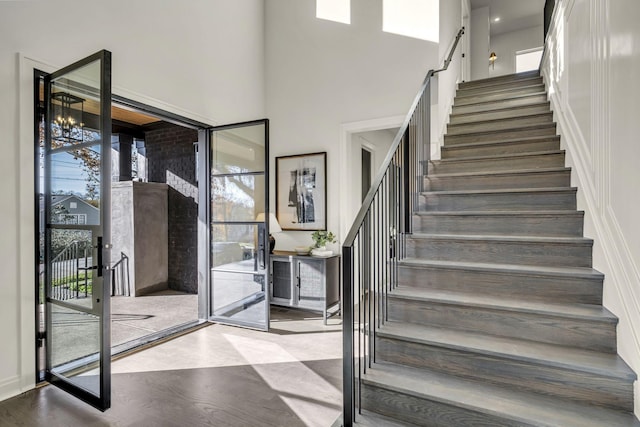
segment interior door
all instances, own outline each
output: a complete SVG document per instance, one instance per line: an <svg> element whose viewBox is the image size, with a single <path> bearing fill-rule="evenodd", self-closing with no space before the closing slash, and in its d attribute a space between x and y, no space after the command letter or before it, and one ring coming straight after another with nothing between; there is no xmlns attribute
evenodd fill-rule
<svg viewBox="0 0 640 427"><path fill-rule="evenodd" d="M210 155L209 159L210 183L209 193L210 209L209 232L210 236L209 319L213 321L264 330L269 329L269 239L267 231L269 226L269 210L268 137L268 120L262 120L212 128L210 133L209 146Z"/></svg>
<svg viewBox="0 0 640 427"><path fill-rule="evenodd" d="M45 164L43 204L45 229L44 238L46 321L46 380L103 411L110 407L110 282L108 242L110 235L111 67L111 53L104 50L44 77L44 91L45 109L45 145L43 153Z"/></svg>

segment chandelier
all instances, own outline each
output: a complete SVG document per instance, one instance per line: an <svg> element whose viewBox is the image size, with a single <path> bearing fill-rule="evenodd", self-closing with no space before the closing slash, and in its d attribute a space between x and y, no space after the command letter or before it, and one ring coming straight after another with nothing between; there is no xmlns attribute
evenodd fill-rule
<svg viewBox="0 0 640 427"><path fill-rule="evenodd" d="M66 92L57 92L51 95L52 119L52 138L57 141L67 144L77 144L83 142L83 131L84 123L82 123L84 103L84 99Z"/></svg>

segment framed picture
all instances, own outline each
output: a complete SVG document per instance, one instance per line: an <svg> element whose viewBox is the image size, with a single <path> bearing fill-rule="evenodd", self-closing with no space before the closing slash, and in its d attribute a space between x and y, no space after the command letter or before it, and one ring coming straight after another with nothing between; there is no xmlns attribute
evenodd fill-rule
<svg viewBox="0 0 640 427"><path fill-rule="evenodd" d="M326 230L327 204L326 177L326 152L308 154L278 157L276 159L276 213L279 224L283 230Z"/></svg>

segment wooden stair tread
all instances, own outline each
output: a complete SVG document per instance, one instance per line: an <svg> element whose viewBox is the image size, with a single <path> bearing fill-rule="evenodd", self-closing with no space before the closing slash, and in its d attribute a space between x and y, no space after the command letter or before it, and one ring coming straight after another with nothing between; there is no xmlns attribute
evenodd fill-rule
<svg viewBox="0 0 640 427"><path fill-rule="evenodd" d="M481 86L485 84L499 84L502 82L509 82L523 80L534 77L538 77L541 75L537 69L529 71L494 77L489 77L481 79L473 80L459 83L459 88L465 88L476 87Z"/></svg>
<svg viewBox="0 0 640 427"><path fill-rule="evenodd" d="M420 194L424 195L437 194L441 195L450 194L454 195L473 194L495 194L518 193L534 193L557 192L564 192L569 191L574 192L578 189L574 187L546 187L542 188L528 188L506 189L473 190L462 190L440 191L431 191L421 192Z"/></svg>
<svg viewBox="0 0 640 427"><path fill-rule="evenodd" d="M471 352L475 354L490 355L532 364L548 366L578 372L586 372L612 378L628 381L636 380L636 375L620 357L614 353L597 352L575 348L511 338L483 334L436 327L389 321L385 323L383 327L377 331L377 336L437 346Z"/></svg>
<svg viewBox="0 0 640 427"><path fill-rule="evenodd" d="M591 427L606 427L640 426L640 422L631 414L573 402L564 401L531 393L512 390L455 377L448 375L385 363L376 363L363 377L363 382L382 388L441 403L448 405L503 418L516 424L536 426Z"/></svg>
<svg viewBox="0 0 640 427"><path fill-rule="evenodd" d="M565 276L574 278L591 279L602 279L604 274L590 267L562 267L550 266L528 265L468 262L452 261L430 260L411 258L406 258L399 262L399 265L413 267L436 267L454 269L477 271L483 271L495 273L521 274L525 275L559 277Z"/></svg>
<svg viewBox="0 0 640 427"><path fill-rule="evenodd" d="M507 107L494 109L480 112L458 113L451 113L450 117L462 118L468 116L480 115L490 113L497 113L510 111L530 108L533 107L539 107L550 106L550 101L535 101L530 104L514 106L515 107Z"/></svg>
<svg viewBox="0 0 640 427"><path fill-rule="evenodd" d="M523 210L521 211L420 211L414 212L414 215L423 216L488 216L492 217L499 216L540 216L538 217L547 216L583 216L585 211L569 210L541 210L537 211L531 210Z"/></svg>
<svg viewBox="0 0 640 427"><path fill-rule="evenodd" d="M566 167L552 167L550 168L532 168L513 170L482 171L478 172L467 172L445 173L431 174L425 175L425 178L444 178L463 177L486 176L498 176L515 175L558 172L570 172L572 168Z"/></svg>
<svg viewBox="0 0 640 427"><path fill-rule="evenodd" d="M474 242L482 241L495 242L526 243L555 244L576 244L593 245L593 239L581 237L556 237L538 236L496 235L475 235L453 234L440 234L418 233L414 233L408 238L413 239L444 240L452 240Z"/></svg>
<svg viewBox="0 0 640 427"><path fill-rule="evenodd" d="M553 113L549 111L550 112L544 112L524 114L515 116L511 116L503 118L482 119L469 122L459 123L449 123L448 126L451 127L459 127L463 126L493 124L505 121L514 121L518 120L534 118L539 117L546 117L553 116Z"/></svg>
<svg viewBox="0 0 640 427"><path fill-rule="evenodd" d="M555 122L545 122L543 123L539 123L515 125L512 127L493 130L471 131L462 133L450 134L452 135L445 134L445 145L447 145L446 139L454 139L460 137L479 136L490 135L494 135L516 131L539 129L553 128L557 127ZM457 143L452 145L458 145Z"/></svg>
<svg viewBox="0 0 640 427"><path fill-rule="evenodd" d="M463 99L472 97L476 97L489 96L499 94L507 94L511 92L528 89L533 89L540 88L540 92L544 92L545 87L544 83L536 83L534 84L526 84L521 86L506 88L500 88L497 86L493 89L489 90L485 92L465 94L464 90L456 92L456 99Z"/></svg>
<svg viewBox="0 0 640 427"><path fill-rule="evenodd" d="M464 104L460 104L456 105L454 101L453 107L462 107L477 106L483 104L497 103L506 101L511 100L529 97L541 96L542 95L546 96L547 94L543 87L542 87L540 91L533 92L522 94L513 94L508 97L498 99L480 100L476 102L472 102ZM470 95L461 97L459 98L465 99L463 98L481 97L481 94L477 95Z"/></svg>
<svg viewBox="0 0 640 427"><path fill-rule="evenodd" d="M519 299L454 292L449 292L441 290L432 290L413 287L399 287L387 296L392 299L399 298L428 302L432 301L442 304L451 304L478 307L508 311L532 313L567 318L575 318L613 323L617 323L617 317L600 305L591 304L545 303Z"/></svg>
<svg viewBox="0 0 640 427"><path fill-rule="evenodd" d="M485 141L480 142L460 143L447 146L446 144L441 148L445 149L476 148L485 146L489 146L501 144L513 144L529 142L543 141L547 141L550 139L560 140L560 136L556 135L550 135L546 136L538 136L523 138L509 138L501 140L496 140L487 142Z"/></svg>
<svg viewBox="0 0 640 427"><path fill-rule="evenodd" d="M510 85L507 87L513 87L530 86L533 84L543 84L543 80L541 76L537 75L515 80L499 82L489 82L490 84L483 85L472 87L474 86L469 87L459 86L456 91L458 95L460 92L485 90L489 92L494 88L504 87L504 85Z"/></svg>
<svg viewBox="0 0 640 427"><path fill-rule="evenodd" d="M470 156L432 160L431 163L446 163L467 162L471 162L479 160L490 160L495 159L496 161L503 160L508 160L518 158L525 158L538 156L551 155L565 154L565 150L548 150L546 151L538 151L519 153L512 153L493 155ZM456 145L457 148L460 145Z"/></svg>

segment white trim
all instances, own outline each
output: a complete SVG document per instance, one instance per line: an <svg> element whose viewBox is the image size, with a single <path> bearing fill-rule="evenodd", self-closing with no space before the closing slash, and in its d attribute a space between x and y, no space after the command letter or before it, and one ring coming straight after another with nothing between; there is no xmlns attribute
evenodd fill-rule
<svg viewBox="0 0 640 427"><path fill-rule="evenodd" d="M567 47L571 41L569 31L578 18L570 16L574 12L575 0L564 0L559 3L554 15L554 21L546 40L546 49L541 69L550 89L550 99L563 145L566 149L567 165L572 167L572 183L579 188L578 197L579 209L585 210L585 230L590 230L595 241L593 259L595 268L605 274L603 294L603 304L619 318L618 329L618 352L636 372L640 371L640 290L637 286L640 281L640 260L633 259L629 244L629 237L624 234L611 200L612 187L616 174L615 166L612 162L611 150L616 141L612 141L611 114L612 99L609 0L596 0L582 6L589 7L589 23L588 34L590 46L590 85L584 89L591 93L591 108L588 119L591 132L591 141L585 140L578 122L571 109L569 94L569 80L572 76L568 67L556 82L552 68L557 58L548 47L557 44L557 38L563 38ZM640 381L634 384L635 394L635 415L640 414ZM563 23L565 34L561 33ZM581 32L577 37L585 37ZM570 54L565 48L565 56ZM566 90L559 91L559 86Z"/></svg>
<svg viewBox="0 0 640 427"><path fill-rule="evenodd" d="M3 379L0 383L0 401L6 400L19 394L33 387L26 388L22 387L21 382L21 376L13 376Z"/></svg>
<svg viewBox="0 0 640 427"><path fill-rule="evenodd" d="M351 154L352 134L356 133L386 129L393 128L399 128L404 122L405 116L393 116L383 118L345 123L340 125L340 182L346 183L350 182L349 174L351 165L353 161ZM341 243L349 231L350 223L349 201L354 197L349 186L344 184L340 193L340 232L339 232ZM374 176L377 171L373 171Z"/></svg>

